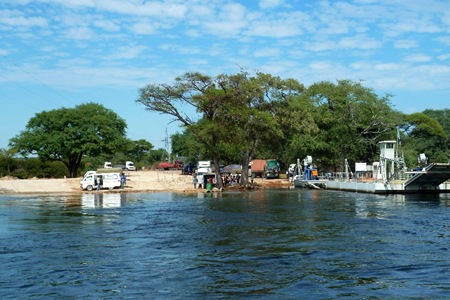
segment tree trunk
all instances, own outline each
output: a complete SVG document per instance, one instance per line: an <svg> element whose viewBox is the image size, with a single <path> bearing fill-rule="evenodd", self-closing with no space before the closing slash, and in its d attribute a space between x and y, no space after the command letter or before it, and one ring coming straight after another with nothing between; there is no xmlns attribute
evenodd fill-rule
<svg viewBox="0 0 450 300"><path fill-rule="evenodd" d="M66 166L67 167L71 178L76 178L77 176L77 172L81 163L81 162L83 155L84 154L80 153L69 157L68 162L64 162Z"/></svg>
<svg viewBox="0 0 450 300"><path fill-rule="evenodd" d="M216 187L220 189L221 188L223 187L221 178L219 162L219 158L218 156L214 154L213 157L213 161L215 173L217 180Z"/></svg>

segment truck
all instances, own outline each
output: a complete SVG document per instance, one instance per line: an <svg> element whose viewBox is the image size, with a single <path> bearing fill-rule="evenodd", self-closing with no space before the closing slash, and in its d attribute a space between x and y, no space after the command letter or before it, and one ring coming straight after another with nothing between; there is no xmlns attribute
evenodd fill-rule
<svg viewBox="0 0 450 300"><path fill-rule="evenodd" d="M281 170L279 161L275 159L267 159L266 161L266 165L264 168L264 173L266 178L279 178L280 174L280 170Z"/></svg>
<svg viewBox="0 0 450 300"><path fill-rule="evenodd" d="M258 176L262 178L264 177L264 174L265 168L267 164L266 160L260 159L255 159L250 162L250 168L251 176L256 177Z"/></svg>
<svg viewBox="0 0 450 300"><path fill-rule="evenodd" d="M126 170L131 171L137 171L137 170L133 162L131 161L126 161L125 166Z"/></svg>
<svg viewBox="0 0 450 300"><path fill-rule="evenodd" d="M175 160L174 163L171 163L167 161L158 163L157 167L155 168L158 170L182 170L183 168L183 162L179 160Z"/></svg>
<svg viewBox="0 0 450 300"><path fill-rule="evenodd" d="M209 183L216 184L217 182L216 174L214 172L211 161L198 161L197 166L196 175L198 179L198 183L204 188L207 188L207 184Z"/></svg>

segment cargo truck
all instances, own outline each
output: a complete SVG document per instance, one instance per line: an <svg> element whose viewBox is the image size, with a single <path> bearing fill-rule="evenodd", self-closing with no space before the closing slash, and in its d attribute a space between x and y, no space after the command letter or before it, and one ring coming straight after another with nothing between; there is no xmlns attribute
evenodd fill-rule
<svg viewBox="0 0 450 300"><path fill-rule="evenodd" d="M265 168L267 164L266 160L259 159L255 159L250 162L250 166L251 176L255 177L259 177L258 176L262 178L264 177L264 174Z"/></svg>

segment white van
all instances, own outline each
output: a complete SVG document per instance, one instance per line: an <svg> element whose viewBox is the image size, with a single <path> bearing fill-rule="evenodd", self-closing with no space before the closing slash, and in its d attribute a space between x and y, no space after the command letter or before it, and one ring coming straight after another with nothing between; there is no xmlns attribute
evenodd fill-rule
<svg viewBox="0 0 450 300"><path fill-rule="evenodd" d="M80 183L80 185L81 189L90 191L94 189L97 189L96 179L98 176L102 176L103 180L103 184L101 188L107 188L111 190L115 188L119 188L121 185L121 174L119 173L98 173L96 174L86 175Z"/></svg>
<svg viewBox="0 0 450 300"><path fill-rule="evenodd" d="M136 171L136 168L133 162L131 161L126 161L126 162L125 166L128 171Z"/></svg>
<svg viewBox="0 0 450 300"><path fill-rule="evenodd" d="M104 168L112 168L112 163L110 162L105 162L104 164Z"/></svg>
<svg viewBox="0 0 450 300"><path fill-rule="evenodd" d="M84 174L83 178L90 175L95 175L96 173L96 171L94 171L90 170L92 171L88 171Z"/></svg>

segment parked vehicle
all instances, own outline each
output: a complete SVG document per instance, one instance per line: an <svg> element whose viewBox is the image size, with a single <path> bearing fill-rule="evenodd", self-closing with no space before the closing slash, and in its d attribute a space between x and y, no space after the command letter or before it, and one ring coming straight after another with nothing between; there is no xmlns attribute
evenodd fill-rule
<svg viewBox="0 0 450 300"><path fill-rule="evenodd" d="M91 175L95 175L96 173L96 171L89 170L91 171L87 171L84 175L83 178L85 178L87 176Z"/></svg>
<svg viewBox="0 0 450 300"><path fill-rule="evenodd" d="M115 188L119 188L121 185L121 174L117 172L113 173L102 173L90 174L86 176L81 180L80 185L81 189L91 191L94 189L97 189L97 185L96 180L98 176L101 176L103 180L103 184L102 184L101 188L104 189L106 188L111 190Z"/></svg>
<svg viewBox="0 0 450 300"><path fill-rule="evenodd" d="M265 177L268 178L279 178L280 174L280 163L275 159L269 159L265 161L267 164L264 169Z"/></svg>
<svg viewBox="0 0 450 300"><path fill-rule="evenodd" d="M266 160L259 159L255 159L250 162L250 167L251 175L254 177L258 177L258 176L262 178L264 177L264 174L265 168L267 164Z"/></svg>
<svg viewBox="0 0 450 300"><path fill-rule="evenodd" d="M110 162L105 162L104 164L104 168L112 168L112 163Z"/></svg>
<svg viewBox="0 0 450 300"><path fill-rule="evenodd" d="M197 164L192 162L189 163L185 165L184 166L182 172L183 175L192 175L194 172L197 166Z"/></svg>
<svg viewBox="0 0 450 300"><path fill-rule="evenodd" d="M126 161L125 166L126 170L131 171L135 171L137 170L133 162L131 161Z"/></svg>
<svg viewBox="0 0 450 300"><path fill-rule="evenodd" d="M178 170L182 170L183 168L183 162L178 160L175 160L174 163L167 162L160 162L157 166L156 168L159 170L174 170L172 169Z"/></svg>
<svg viewBox="0 0 450 300"><path fill-rule="evenodd" d="M196 171L196 175L199 183L202 188L207 188L207 183L216 184L217 182L216 174L214 172L212 166L211 161L199 161L197 165L198 167Z"/></svg>

